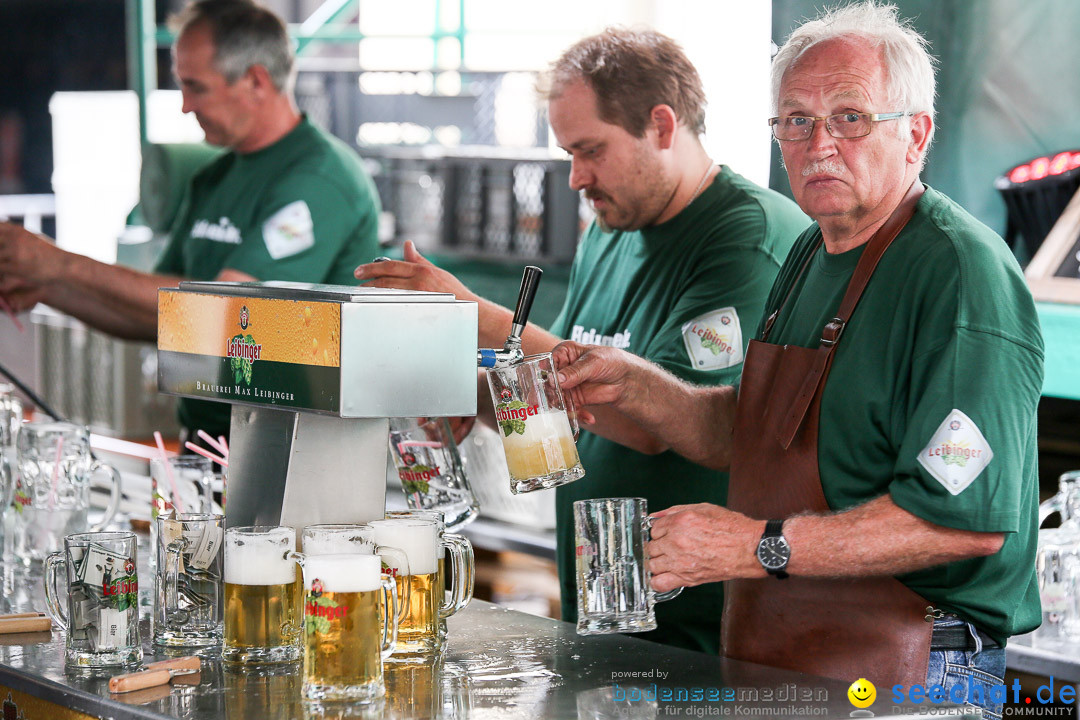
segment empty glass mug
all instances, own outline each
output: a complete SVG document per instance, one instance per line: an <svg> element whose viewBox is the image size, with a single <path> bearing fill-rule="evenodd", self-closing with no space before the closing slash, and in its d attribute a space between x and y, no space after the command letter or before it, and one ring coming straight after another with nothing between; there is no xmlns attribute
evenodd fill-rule
<svg viewBox="0 0 1080 720"><path fill-rule="evenodd" d="M1080 469L1063 473L1059 478L1059 491L1052 497L1039 505L1039 523L1040 527L1053 513L1060 513L1060 527L1080 534Z"/></svg>
<svg viewBox="0 0 1080 720"><path fill-rule="evenodd" d="M1042 623L1034 633L1035 643L1052 645L1080 640L1080 547L1073 532L1059 528L1039 530L1036 564L1042 610Z"/></svg>
<svg viewBox="0 0 1080 720"><path fill-rule="evenodd" d="M302 651L302 583L291 555L295 547L295 530L290 527L264 526L227 528L225 535L225 634L222 657L226 663L261 664L299 661Z"/></svg>
<svg viewBox="0 0 1080 720"><path fill-rule="evenodd" d="M222 642L224 610L223 547L225 517L217 514L186 513L177 515L163 515L156 518L157 534L157 568L152 619L154 644L171 647L218 647Z"/></svg>
<svg viewBox="0 0 1080 720"><path fill-rule="evenodd" d="M575 443L578 433L576 415L566 402L558 383L556 371L550 352L526 357L518 364L504 368L487 369L489 386L509 471L512 492L520 493L563 485L583 477L585 473L580 462Z"/></svg>
<svg viewBox="0 0 1080 720"><path fill-rule="evenodd" d="M573 505L576 546L578 609L577 633L584 635L651 631L657 627L654 611L655 602L670 600L681 592L682 588L663 593L655 593L651 586L651 575L647 566L649 557L645 549L651 527L646 500L642 498L606 498L575 501Z"/></svg>
<svg viewBox="0 0 1080 720"><path fill-rule="evenodd" d="M451 616L466 605L471 599L473 567L467 565L473 554L465 549L466 539L448 534L439 537L439 526L435 521L418 518L390 518L371 522L378 544L404 549L408 558L409 569L395 568L399 596L409 595L408 609L399 627L393 660L402 660L402 656L432 654L441 647L440 618ZM450 551L453 574L453 581L450 598L439 597L439 583L438 560L442 547Z"/></svg>
<svg viewBox="0 0 1080 720"><path fill-rule="evenodd" d="M461 456L447 418L391 418L389 438L391 453L409 508L416 510L437 510L443 513L447 526L454 529L471 522L479 513L479 505L471 489Z"/></svg>
<svg viewBox="0 0 1080 720"><path fill-rule="evenodd" d="M151 546L156 548L158 527L157 519L162 516L173 516L179 513L214 514L212 487L214 472L212 461L199 455L171 456L165 460L154 458L150 460L151 490ZM153 563L152 569L156 569L157 556L153 555L151 559ZM174 496L179 495L179 503Z"/></svg>
<svg viewBox="0 0 1080 720"><path fill-rule="evenodd" d="M382 696L384 691L382 662L394 652L399 614L396 582L382 572L380 559L376 555L348 554L307 555L292 553L303 569L305 595L304 628L305 643L303 696L309 700L367 702Z"/></svg>
<svg viewBox="0 0 1080 720"><path fill-rule="evenodd" d="M89 430L84 426L63 422L25 423L19 429L17 440L17 462L19 481L16 491L15 554L26 562L43 559L49 553L58 551L67 535L83 532L97 532L105 528L115 515L120 499L120 473L114 468L94 459L90 451ZM111 477L111 498L103 517L92 527L88 521L91 477L103 472Z"/></svg>
<svg viewBox="0 0 1080 720"><path fill-rule="evenodd" d="M64 551L50 554L46 560L44 581L48 613L66 632L66 665L75 668L90 668L138 664L142 658L139 628L136 535L131 532L91 532L72 534L64 538ZM59 568L62 564L67 569L67 613L63 610L56 587Z"/></svg>

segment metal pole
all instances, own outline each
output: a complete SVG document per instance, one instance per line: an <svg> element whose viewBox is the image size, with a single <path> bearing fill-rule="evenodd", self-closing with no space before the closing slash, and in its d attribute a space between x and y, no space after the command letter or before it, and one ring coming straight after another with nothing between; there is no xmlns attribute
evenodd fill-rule
<svg viewBox="0 0 1080 720"><path fill-rule="evenodd" d="M127 57L129 85L137 95L139 107L139 121L141 142L145 144L147 140L147 99L150 92L156 89L157 70L155 28L155 7L154 0L126 0Z"/></svg>

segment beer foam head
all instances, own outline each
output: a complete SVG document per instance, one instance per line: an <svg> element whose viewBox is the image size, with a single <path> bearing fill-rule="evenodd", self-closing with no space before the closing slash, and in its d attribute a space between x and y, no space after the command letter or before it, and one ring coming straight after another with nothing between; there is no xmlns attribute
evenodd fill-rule
<svg viewBox="0 0 1080 720"><path fill-rule="evenodd" d="M304 528L302 536L302 550L305 555L351 554L374 554L373 529L365 525L315 525Z"/></svg>
<svg viewBox="0 0 1080 720"><path fill-rule="evenodd" d="M377 590L381 587L381 561L376 555L342 554L312 555L305 559L303 572L305 589L311 590L313 581L317 580L321 583L323 592L367 592Z"/></svg>
<svg viewBox="0 0 1080 720"><path fill-rule="evenodd" d="M225 554L225 583L242 585L276 585L294 582L296 577L296 562L286 556L295 548L295 530L287 527L259 528L246 527L226 529Z"/></svg>
<svg viewBox="0 0 1080 720"><path fill-rule="evenodd" d="M409 572L413 575L431 574L437 571L438 527L436 523L428 520L409 518L395 518L371 521L370 525L375 529L375 540L377 544L402 549L405 553L409 563ZM389 556L383 559L392 567L393 561Z"/></svg>

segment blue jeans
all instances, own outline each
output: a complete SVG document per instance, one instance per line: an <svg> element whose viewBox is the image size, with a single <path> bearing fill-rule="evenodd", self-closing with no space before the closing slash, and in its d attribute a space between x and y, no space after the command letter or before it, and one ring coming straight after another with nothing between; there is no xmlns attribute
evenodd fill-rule
<svg viewBox="0 0 1080 720"><path fill-rule="evenodd" d="M996 685L1004 685L1006 658L1004 647L983 649L981 640L975 632L974 626L953 615L935 620L934 627L967 626L975 640L976 650L951 650L931 651L926 686L939 685L947 689L957 685L963 686L964 707L978 707L983 709L985 718L992 720L1001 720L1002 704L990 701L989 690ZM969 695L980 702L966 703ZM981 687L981 693L976 689Z"/></svg>

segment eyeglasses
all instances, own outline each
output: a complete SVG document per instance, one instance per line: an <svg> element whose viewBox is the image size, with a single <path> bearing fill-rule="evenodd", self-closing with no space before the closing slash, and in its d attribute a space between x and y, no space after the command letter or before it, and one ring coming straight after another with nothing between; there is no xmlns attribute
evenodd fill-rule
<svg viewBox="0 0 1080 720"><path fill-rule="evenodd" d="M817 120L824 120L828 132L833 138L848 139L858 138L868 135L876 122L897 119L915 114L911 112L891 112L887 113L843 113L824 117L802 116L783 116L770 118L768 122L776 139L784 141L802 141L811 138Z"/></svg>

